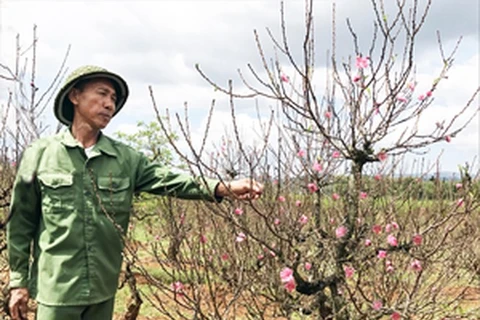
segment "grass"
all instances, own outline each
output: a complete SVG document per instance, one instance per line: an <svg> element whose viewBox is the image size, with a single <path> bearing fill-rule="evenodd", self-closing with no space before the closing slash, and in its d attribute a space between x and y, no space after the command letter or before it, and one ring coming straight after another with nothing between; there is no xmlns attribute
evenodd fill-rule
<svg viewBox="0 0 480 320"><path fill-rule="evenodd" d="M127 285L117 292L115 299L115 304L114 313L118 316L122 315L126 312L127 304L130 300L131 296L130 290ZM143 302L141 306L140 315L148 316L150 318L158 319L162 319L162 315L149 301L142 297ZM139 285L138 288L141 292L148 292L149 288L145 285Z"/></svg>

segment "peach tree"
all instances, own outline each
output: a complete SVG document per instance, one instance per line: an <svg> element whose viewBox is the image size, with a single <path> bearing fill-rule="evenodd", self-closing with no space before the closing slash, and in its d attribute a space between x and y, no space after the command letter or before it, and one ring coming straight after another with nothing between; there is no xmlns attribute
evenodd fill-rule
<svg viewBox="0 0 480 320"><path fill-rule="evenodd" d="M170 273L171 286L161 286L178 305L193 311L197 318L226 318L240 309L250 318L266 318L280 314L286 316L303 314L319 319L438 319L451 316L476 316L480 310L466 301L479 272L478 250L473 246L479 235L478 212L478 186L469 166L461 167L460 180L443 188L440 179L434 179L434 197L428 200L422 196L426 191L423 176L417 178L403 177L399 168L404 155L414 152L424 152L426 147L438 143L450 143L474 118L478 111L474 106L479 87L453 117L433 126L423 126L428 108L435 108L435 94L452 66L459 43L447 55L438 36L442 67L427 85L416 80L415 45L432 3L428 0L423 7L416 1L397 0L393 8L380 0L371 0L374 17L371 44L366 48L347 19L354 50L349 57L339 57L336 52L335 15L324 93L318 94L316 78L313 7L314 1L305 1L305 31L299 59L290 46L282 1L280 39L267 32L275 47L275 58L268 58L257 31L255 37L261 64L260 69L248 64L249 76L240 71L241 89L235 91L232 80L224 87L212 79L197 65L197 69L206 81L229 98L233 132L222 140L214 151L207 152L208 126L200 145L194 145L187 114L183 120L177 115L179 130L191 149L186 153L172 140L173 147L189 166L192 173L202 177L216 177L226 181L239 175L249 176L265 183L265 193L260 201L247 203L234 201L194 208L198 215L180 219L178 223L190 233L174 271ZM258 125L260 137L258 145L248 145L240 133L235 104L238 100L254 98L276 103L278 107ZM168 137L171 122L160 116L152 90L153 103L161 127ZM207 302L200 298L201 287L210 294ZM209 125L215 108L213 103L208 117ZM425 167L425 176L434 169ZM162 298L153 294L157 303ZM157 308L167 312L163 304Z"/></svg>

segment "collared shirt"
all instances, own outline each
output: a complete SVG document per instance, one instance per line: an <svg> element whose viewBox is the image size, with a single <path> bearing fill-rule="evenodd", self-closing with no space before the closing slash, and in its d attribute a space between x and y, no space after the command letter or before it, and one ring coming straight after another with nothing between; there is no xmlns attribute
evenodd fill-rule
<svg viewBox="0 0 480 320"><path fill-rule="evenodd" d="M122 244L121 235L127 230L132 202L134 193L143 191L160 195L167 195L187 199L220 200L212 197L218 180L195 179L189 175L175 173L160 164L150 162L144 155L121 143L101 134L89 158L81 145L68 130L54 136L38 140L25 150L18 170L13 192L11 210L7 230L10 271L10 287L29 287L31 295L39 302L49 305L81 305L97 303L115 296L122 260ZM28 263L32 254L33 264Z"/></svg>

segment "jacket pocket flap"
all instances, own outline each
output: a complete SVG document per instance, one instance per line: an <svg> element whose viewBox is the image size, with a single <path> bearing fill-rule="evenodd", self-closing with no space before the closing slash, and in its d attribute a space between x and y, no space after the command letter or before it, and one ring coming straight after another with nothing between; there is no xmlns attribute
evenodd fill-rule
<svg viewBox="0 0 480 320"><path fill-rule="evenodd" d="M39 175L38 178L43 184L51 188L56 189L61 187L72 186L73 184L73 175L69 174L59 173L46 173Z"/></svg>
<svg viewBox="0 0 480 320"><path fill-rule="evenodd" d="M98 188L101 190L106 190L114 192L121 191L129 188L130 184L130 182L129 178L107 177L99 177L98 180Z"/></svg>

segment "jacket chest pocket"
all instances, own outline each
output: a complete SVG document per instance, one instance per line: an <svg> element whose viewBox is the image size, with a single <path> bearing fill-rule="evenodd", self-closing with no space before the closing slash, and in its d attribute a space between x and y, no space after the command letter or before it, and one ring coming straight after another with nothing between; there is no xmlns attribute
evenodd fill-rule
<svg viewBox="0 0 480 320"><path fill-rule="evenodd" d="M74 208L75 194L73 186L73 175L62 173L44 173L38 176L38 181L39 179L42 195L42 211L45 213L51 212L52 213L70 213Z"/></svg>
<svg viewBox="0 0 480 320"><path fill-rule="evenodd" d="M131 196L130 187L130 182L129 178L107 177L98 177L98 186L101 210L105 209L109 214L114 214L118 212L124 212L130 210L130 200Z"/></svg>

